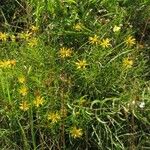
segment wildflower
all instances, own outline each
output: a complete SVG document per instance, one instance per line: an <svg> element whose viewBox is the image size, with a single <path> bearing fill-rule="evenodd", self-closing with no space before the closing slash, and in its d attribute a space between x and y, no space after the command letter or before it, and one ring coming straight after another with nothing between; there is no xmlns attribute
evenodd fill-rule
<svg viewBox="0 0 150 150"><path fill-rule="evenodd" d="M82 30L82 26L84 26L80 23L78 23L74 25L74 29L77 31L81 31Z"/></svg>
<svg viewBox="0 0 150 150"><path fill-rule="evenodd" d="M9 68L15 65L16 65L16 60L6 60L4 61L0 61L0 68Z"/></svg>
<svg viewBox="0 0 150 150"><path fill-rule="evenodd" d="M30 27L30 28L32 32L36 32L40 29L39 28L33 25Z"/></svg>
<svg viewBox="0 0 150 150"><path fill-rule="evenodd" d="M125 41L126 45L130 47L134 45L135 43L136 45L136 39L131 36L130 36L126 38Z"/></svg>
<svg viewBox="0 0 150 150"><path fill-rule="evenodd" d="M29 103L28 105L27 101L23 101L20 105L20 107L19 108L24 111L27 111L29 108Z"/></svg>
<svg viewBox="0 0 150 150"><path fill-rule="evenodd" d="M29 46L32 47L36 46L38 43L37 39L35 38L31 38L28 43Z"/></svg>
<svg viewBox="0 0 150 150"><path fill-rule="evenodd" d="M145 102L141 102L139 105L139 106L141 109L145 107Z"/></svg>
<svg viewBox="0 0 150 150"><path fill-rule="evenodd" d="M12 42L15 42L16 41L16 37L14 35L10 35L10 38Z"/></svg>
<svg viewBox="0 0 150 150"><path fill-rule="evenodd" d="M36 107L38 107L44 103L43 97L39 96L37 96L33 102Z"/></svg>
<svg viewBox="0 0 150 150"><path fill-rule="evenodd" d="M16 64L16 60L10 60L9 62L11 66L15 66Z"/></svg>
<svg viewBox="0 0 150 150"><path fill-rule="evenodd" d="M22 86L19 90L19 93L23 96L27 95L28 91L28 88L26 86Z"/></svg>
<svg viewBox="0 0 150 150"><path fill-rule="evenodd" d="M99 42L99 37L96 35L93 36L95 37L89 37L89 42L92 44L96 44L96 46Z"/></svg>
<svg viewBox="0 0 150 150"><path fill-rule="evenodd" d="M75 126L73 127L72 128L70 131L71 136L74 138L80 138L83 134L82 129L78 128Z"/></svg>
<svg viewBox="0 0 150 150"><path fill-rule="evenodd" d="M113 29L113 32L119 32L121 28L122 27L118 26L115 25Z"/></svg>
<svg viewBox="0 0 150 150"><path fill-rule="evenodd" d="M77 69L85 69L85 68L88 64L87 65L86 60L77 60L79 61L75 63L77 67Z"/></svg>
<svg viewBox="0 0 150 150"><path fill-rule="evenodd" d="M8 35L5 33L0 32L0 40L5 41L7 40Z"/></svg>
<svg viewBox="0 0 150 150"><path fill-rule="evenodd" d="M60 56L60 57L64 58L71 57L72 51L70 48L66 48L65 47L61 48L59 52Z"/></svg>
<svg viewBox="0 0 150 150"><path fill-rule="evenodd" d="M26 82L26 80L24 76L20 76L18 79L19 83L23 83L22 84Z"/></svg>
<svg viewBox="0 0 150 150"><path fill-rule="evenodd" d="M129 68L131 68L133 64L133 60L132 60L128 58L124 58L123 61L123 66L128 69Z"/></svg>
<svg viewBox="0 0 150 150"><path fill-rule="evenodd" d="M100 45L104 48L109 48L107 47L111 46L110 41L110 39L106 38L107 39L103 39L100 43Z"/></svg>
<svg viewBox="0 0 150 150"><path fill-rule="evenodd" d="M7 68L11 67L10 61L0 61L0 68Z"/></svg>
<svg viewBox="0 0 150 150"><path fill-rule="evenodd" d="M50 113L48 115L48 120L49 120L53 123L57 123L61 118L61 116L57 113L59 112L54 113L54 112Z"/></svg>
<svg viewBox="0 0 150 150"><path fill-rule="evenodd" d="M18 34L18 37L21 39L27 40L31 37L31 33L27 31L28 32L23 32Z"/></svg>

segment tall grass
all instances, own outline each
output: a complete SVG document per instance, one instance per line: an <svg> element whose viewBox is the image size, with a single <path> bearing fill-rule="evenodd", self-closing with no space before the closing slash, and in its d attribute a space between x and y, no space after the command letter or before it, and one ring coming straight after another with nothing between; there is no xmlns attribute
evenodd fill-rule
<svg viewBox="0 0 150 150"><path fill-rule="evenodd" d="M150 121L149 108L150 104L149 59L149 32L150 28L149 23L149 16L150 4L148 0L138 0L138 2L125 0L124 1L100 0L67 0L63 1L57 0L23 0L11 2L8 0L1 2L0 12L2 21L0 27L0 117L0 149L7 150L27 150L31 149L36 150L74 150L92 149L97 150L123 150L150 149Z"/></svg>

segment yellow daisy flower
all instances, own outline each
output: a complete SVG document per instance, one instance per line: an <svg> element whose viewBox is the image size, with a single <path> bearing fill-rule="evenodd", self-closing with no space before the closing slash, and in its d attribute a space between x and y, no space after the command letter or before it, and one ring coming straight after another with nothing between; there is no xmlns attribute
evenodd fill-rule
<svg viewBox="0 0 150 150"><path fill-rule="evenodd" d="M11 67L10 61L0 61L0 68L7 68Z"/></svg>
<svg viewBox="0 0 150 150"><path fill-rule="evenodd" d="M20 105L19 108L24 111L27 111L29 109L29 105L27 101L23 101Z"/></svg>
<svg viewBox="0 0 150 150"><path fill-rule="evenodd" d="M47 119L48 117L48 121L49 120L53 123L58 123L56 122L60 121L61 117L59 113L58 115L58 112L54 113L54 112L50 113L49 112Z"/></svg>
<svg viewBox="0 0 150 150"><path fill-rule="evenodd" d="M16 37L14 35L10 35L10 38L12 42L15 42L16 41Z"/></svg>
<svg viewBox="0 0 150 150"><path fill-rule="evenodd" d="M36 107L38 107L44 103L44 101L43 97L39 96L37 96L33 102Z"/></svg>
<svg viewBox="0 0 150 150"><path fill-rule="evenodd" d="M11 66L15 66L16 64L16 60L11 60L9 61Z"/></svg>
<svg viewBox="0 0 150 150"><path fill-rule="evenodd" d="M85 68L88 64L87 65L86 60L77 60L79 61L75 63L77 67L77 69L85 69Z"/></svg>
<svg viewBox="0 0 150 150"><path fill-rule="evenodd" d="M32 32L36 32L40 29L39 28L33 25L30 27L30 28Z"/></svg>
<svg viewBox="0 0 150 150"><path fill-rule="evenodd" d="M89 37L89 42L92 44L96 44L96 46L99 42L99 37L96 35L93 36L95 37Z"/></svg>
<svg viewBox="0 0 150 150"><path fill-rule="evenodd" d="M20 39L29 40L29 38L30 38L32 33L31 33L27 31L28 32L23 32L18 34L18 36Z"/></svg>
<svg viewBox="0 0 150 150"><path fill-rule="evenodd" d="M102 39L102 42L101 40L100 44L103 48L107 48L111 46L110 41L110 39L106 38L107 39Z"/></svg>
<svg viewBox="0 0 150 150"><path fill-rule="evenodd" d="M74 25L74 29L77 31L81 31L83 26L81 23L78 23Z"/></svg>
<svg viewBox="0 0 150 150"><path fill-rule="evenodd" d="M75 126L71 128L70 133L73 138L80 138L83 134L83 133L82 129L78 128Z"/></svg>
<svg viewBox="0 0 150 150"><path fill-rule="evenodd" d="M37 46L38 42L39 41L35 38L31 38L30 40L29 38L28 45L31 47Z"/></svg>
<svg viewBox="0 0 150 150"><path fill-rule="evenodd" d="M9 68L15 65L16 65L16 60L3 60L5 61L0 61L0 68Z"/></svg>
<svg viewBox="0 0 150 150"><path fill-rule="evenodd" d="M4 33L0 32L0 40L5 41L7 40L8 36L6 33Z"/></svg>
<svg viewBox="0 0 150 150"><path fill-rule="evenodd" d="M126 45L129 47L130 47L136 44L136 40L137 39L133 38L133 36L130 36L126 38L125 41Z"/></svg>
<svg viewBox="0 0 150 150"><path fill-rule="evenodd" d="M28 88L26 86L22 86L19 90L19 92L22 96L26 96L28 92Z"/></svg>
<svg viewBox="0 0 150 150"><path fill-rule="evenodd" d="M22 84L26 82L26 80L24 76L22 76L18 77L18 79L19 83L23 83Z"/></svg>
<svg viewBox="0 0 150 150"><path fill-rule="evenodd" d="M133 65L133 60L128 58L124 58L123 61L123 66L128 69L129 67L130 69Z"/></svg>
<svg viewBox="0 0 150 150"><path fill-rule="evenodd" d="M71 57L71 56L73 52L70 48L66 48L64 47L62 48L61 48L59 52L60 56L60 57L64 58Z"/></svg>

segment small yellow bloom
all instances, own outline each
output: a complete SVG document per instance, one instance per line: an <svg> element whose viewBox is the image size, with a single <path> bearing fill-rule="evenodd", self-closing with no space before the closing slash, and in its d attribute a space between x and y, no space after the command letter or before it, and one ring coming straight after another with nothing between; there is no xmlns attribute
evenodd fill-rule
<svg viewBox="0 0 150 150"><path fill-rule="evenodd" d="M110 39L106 38L107 39L102 39L102 42L101 40L100 44L103 48L107 48L111 46L110 41Z"/></svg>
<svg viewBox="0 0 150 150"><path fill-rule="evenodd" d="M19 92L22 96L26 96L28 92L28 88L26 86L22 86L19 90Z"/></svg>
<svg viewBox="0 0 150 150"><path fill-rule="evenodd" d="M23 101L20 105L20 107L19 108L24 111L27 111L29 108L29 103L28 105L27 101Z"/></svg>
<svg viewBox="0 0 150 150"><path fill-rule="evenodd" d="M57 113L59 112L54 113L54 112L50 113L48 115L48 120L49 120L53 123L57 123L61 118L60 114Z"/></svg>
<svg viewBox="0 0 150 150"><path fill-rule="evenodd" d="M78 128L75 126L76 127L72 127L72 129L70 131L71 136L74 138L80 138L83 134L83 133L82 129Z"/></svg>
<svg viewBox="0 0 150 150"><path fill-rule="evenodd" d="M18 34L18 36L20 39L29 40L29 38L30 38L32 33L31 33L27 31L28 32L23 32Z"/></svg>
<svg viewBox="0 0 150 150"><path fill-rule="evenodd" d="M3 60L5 61L0 61L0 68L9 68L15 65L16 65L16 60Z"/></svg>
<svg viewBox="0 0 150 150"><path fill-rule="evenodd" d="M133 60L132 60L128 58L124 58L123 61L123 66L128 69L129 67L130 69L133 65Z"/></svg>
<svg viewBox="0 0 150 150"><path fill-rule="evenodd" d="M11 67L10 61L0 61L0 68L7 68Z"/></svg>
<svg viewBox="0 0 150 150"><path fill-rule="evenodd" d="M26 80L24 76L22 76L18 77L18 79L19 83L23 83L22 84L26 82Z"/></svg>
<svg viewBox="0 0 150 150"><path fill-rule="evenodd" d="M16 41L16 37L14 35L10 35L10 38L12 42L15 42Z"/></svg>
<svg viewBox="0 0 150 150"><path fill-rule="evenodd" d="M32 39L29 39L28 45L31 47L37 46L38 42L39 41L35 38L30 38Z"/></svg>
<svg viewBox="0 0 150 150"><path fill-rule="evenodd" d="M71 57L71 56L73 52L70 48L66 48L64 47L62 48L61 48L59 52L60 56L60 57L64 58Z"/></svg>
<svg viewBox="0 0 150 150"><path fill-rule="evenodd" d="M74 25L74 29L77 31L81 31L83 26L81 23L78 23Z"/></svg>
<svg viewBox="0 0 150 150"><path fill-rule="evenodd" d="M126 45L129 47L134 46L132 45L136 44L136 39L131 36L130 36L126 38L125 41Z"/></svg>
<svg viewBox="0 0 150 150"><path fill-rule="evenodd" d="M7 40L8 36L6 33L4 33L0 32L0 40L5 41Z"/></svg>
<svg viewBox="0 0 150 150"><path fill-rule="evenodd" d="M37 96L33 102L36 107L38 107L44 103L44 101L43 97L39 96Z"/></svg>
<svg viewBox="0 0 150 150"><path fill-rule="evenodd" d="M39 28L33 25L30 27L30 28L32 32L36 32L40 29Z"/></svg>
<svg viewBox="0 0 150 150"><path fill-rule="evenodd" d="M89 42L92 44L96 44L96 46L99 42L99 37L96 35L93 36L95 37L89 37Z"/></svg>
<svg viewBox="0 0 150 150"><path fill-rule="evenodd" d="M118 26L115 25L113 29L113 32L119 32L121 28L122 27Z"/></svg>
<svg viewBox="0 0 150 150"><path fill-rule="evenodd" d="M10 64L11 66L15 66L16 64L16 60L10 60Z"/></svg>
<svg viewBox="0 0 150 150"><path fill-rule="evenodd" d="M79 61L75 63L77 67L77 69L85 69L85 68L88 64L87 65L86 60L77 60Z"/></svg>

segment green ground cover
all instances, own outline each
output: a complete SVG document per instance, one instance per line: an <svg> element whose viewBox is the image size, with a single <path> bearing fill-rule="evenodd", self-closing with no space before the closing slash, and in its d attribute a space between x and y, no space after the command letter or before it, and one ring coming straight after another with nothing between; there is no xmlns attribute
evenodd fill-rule
<svg viewBox="0 0 150 150"><path fill-rule="evenodd" d="M150 48L150 0L44 0L1 0L0 3L0 150L146 150L150 149Z"/></svg>

